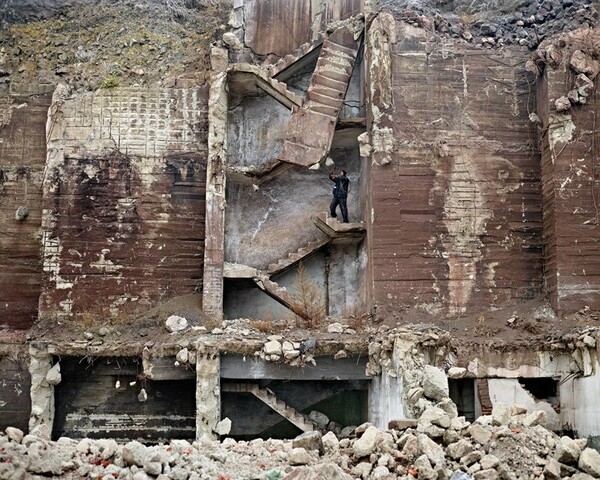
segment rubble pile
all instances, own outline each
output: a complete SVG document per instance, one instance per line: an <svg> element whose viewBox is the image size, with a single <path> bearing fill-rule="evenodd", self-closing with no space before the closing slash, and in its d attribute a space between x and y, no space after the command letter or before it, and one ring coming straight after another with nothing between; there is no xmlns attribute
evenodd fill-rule
<svg viewBox="0 0 600 480"><path fill-rule="evenodd" d="M122 445L113 440L70 439L66 438L50 441L47 426L36 427L28 436L16 428L8 428L0 438L0 479L67 478L153 480L251 479L262 480L349 480L353 479L376 480L409 479L432 480L494 480L557 479L589 480L600 477L600 453L586 446L586 440L559 436L544 427L545 413L540 411L527 412L526 407L497 404L490 415L481 417L472 423L458 416L454 404L445 401L444 406L428 407L419 420L399 420L390 422L390 430L381 430L368 423L355 428L353 437L340 440L332 433L307 432L292 440L267 440L237 441L228 437L221 442L206 440L193 441L175 440L163 445L147 446L135 441Z"/></svg>
<svg viewBox="0 0 600 480"><path fill-rule="evenodd" d="M437 2L434 8L430 2L384 2L385 7L394 11L399 18L404 18L408 23L458 40L482 46L495 47L507 45L519 45L534 49L546 38L559 33L587 26L593 27L597 24L598 11L592 2L573 0L526 0L516 1L508 0L475 2L457 1Z"/></svg>

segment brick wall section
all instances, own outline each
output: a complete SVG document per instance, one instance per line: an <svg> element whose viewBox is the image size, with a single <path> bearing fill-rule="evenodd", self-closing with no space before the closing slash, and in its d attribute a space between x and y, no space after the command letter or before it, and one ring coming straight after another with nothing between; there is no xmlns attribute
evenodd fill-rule
<svg viewBox="0 0 600 480"><path fill-rule="evenodd" d="M45 129L47 110L52 96L43 89L34 96L15 94L0 94L0 222L1 226L0 231L0 326L12 329L27 329L32 323L37 314L41 277L40 243L41 203L41 188L46 156L46 144ZM27 207L29 214L24 221L15 220L15 212L20 206Z"/></svg>
<svg viewBox="0 0 600 480"><path fill-rule="evenodd" d="M48 161L48 174L44 184L43 242L44 246L44 282L40 305L41 315L77 313L95 316L117 315L126 310L146 307L173 297L194 292L202 284L206 171L206 132L207 128L206 93L205 89L158 89L125 88L82 95L75 95L54 103L50 111Z"/></svg>
<svg viewBox="0 0 600 480"><path fill-rule="evenodd" d="M381 29L374 23L369 40L378 50L370 55L381 55L369 68L372 104L370 126L374 151L371 178L370 254L372 264L371 290L378 312L398 311L399 307L412 306L428 311L455 315L498 307L540 294L542 285L541 221L539 155L536 145L536 127L527 119L535 98L523 67L528 52L518 50L498 52L427 38L425 32L384 16L378 21L390 24Z"/></svg>
<svg viewBox="0 0 600 480"><path fill-rule="evenodd" d="M598 162L600 139L598 128L597 110L600 105L596 79L596 86L584 105L573 105L569 111L556 112L555 100L566 95L574 86L576 73L567 66L571 53L578 48L585 50L588 45L597 45L600 38L600 32L585 30L565 36L567 47L562 51L563 63L556 68L546 67L538 86L538 112L541 118L544 133L542 158L545 254L545 280L553 307L565 315L587 306L594 308L600 303L600 259L598 255L600 244L600 169Z"/></svg>

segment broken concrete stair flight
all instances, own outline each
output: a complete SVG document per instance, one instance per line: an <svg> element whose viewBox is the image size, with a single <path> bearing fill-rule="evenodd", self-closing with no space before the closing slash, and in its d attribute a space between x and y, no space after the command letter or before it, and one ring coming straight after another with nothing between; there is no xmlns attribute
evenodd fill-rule
<svg viewBox="0 0 600 480"><path fill-rule="evenodd" d="M289 253L287 257L280 259L277 263L269 264L267 272L270 276L281 272L301 261L308 257L327 244L331 241L331 238L322 238L324 239L315 240L300 248L295 252Z"/></svg>
<svg viewBox="0 0 600 480"><path fill-rule="evenodd" d="M293 112L288 124L287 136L281 153L279 157L282 161L307 167L323 160L327 155L331 146L337 120L353 70L359 44L348 27L342 27L333 32L324 42L308 88L306 101L303 107Z"/></svg>
<svg viewBox="0 0 600 480"><path fill-rule="evenodd" d="M316 424L306 416L281 400L279 400L275 394L267 388L260 388L258 385L249 383L242 383L240 384L231 384L226 386L224 391L246 392L251 393L291 423L304 432L316 430L317 428Z"/></svg>

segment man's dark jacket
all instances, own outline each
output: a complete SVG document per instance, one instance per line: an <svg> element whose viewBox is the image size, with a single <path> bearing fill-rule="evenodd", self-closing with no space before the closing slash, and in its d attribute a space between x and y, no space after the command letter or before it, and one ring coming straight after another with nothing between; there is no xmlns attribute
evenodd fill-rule
<svg viewBox="0 0 600 480"><path fill-rule="evenodd" d="M339 198L347 198L348 193L349 189L349 185L350 181L347 176L335 176L330 173L329 177L335 184L333 192L333 196Z"/></svg>

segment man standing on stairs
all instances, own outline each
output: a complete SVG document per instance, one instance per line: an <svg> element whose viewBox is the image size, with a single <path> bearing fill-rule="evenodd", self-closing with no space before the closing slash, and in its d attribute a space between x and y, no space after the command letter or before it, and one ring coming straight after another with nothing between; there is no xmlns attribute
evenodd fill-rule
<svg viewBox="0 0 600 480"><path fill-rule="evenodd" d="M339 204L344 224L348 222L347 197L350 185L350 181L346 175L346 171L341 169L338 176L332 171L330 172L329 177L335 184L333 191L333 198L330 207L331 216L335 218L337 217L336 210Z"/></svg>

